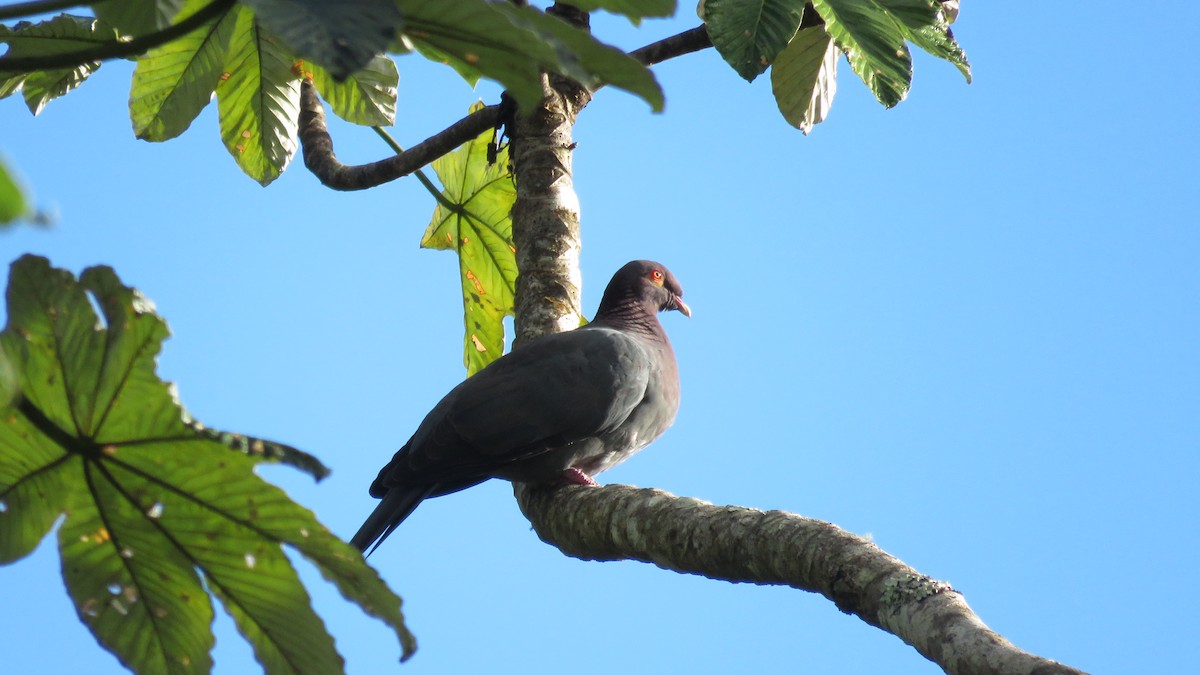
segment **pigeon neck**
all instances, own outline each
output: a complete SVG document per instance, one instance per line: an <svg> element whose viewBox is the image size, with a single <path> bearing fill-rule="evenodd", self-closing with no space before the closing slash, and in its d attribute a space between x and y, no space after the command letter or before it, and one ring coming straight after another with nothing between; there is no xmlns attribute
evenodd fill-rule
<svg viewBox="0 0 1200 675"><path fill-rule="evenodd" d="M610 303L602 303L591 325L607 326L652 336L661 339L665 336L655 311L647 309L640 301L628 299L622 302Z"/></svg>

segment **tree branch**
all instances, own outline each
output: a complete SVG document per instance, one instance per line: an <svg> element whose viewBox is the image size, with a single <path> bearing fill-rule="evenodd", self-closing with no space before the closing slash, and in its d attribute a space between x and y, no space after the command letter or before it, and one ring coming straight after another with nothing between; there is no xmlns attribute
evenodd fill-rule
<svg viewBox="0 0 1200 675"><path fill-rule="evenodd" d="M499 123L502 110L499 105L490 106L461 120L437 135L400 154L370 164L346 165L337 160L325 121L324 109L311 83L304 81L301 88L301 109L299 121L299 135L306 167L325 185L333 189L346 191L368 189L402 177L411 173ZM630 52L631 56L647 66L713 46L703 25Z"/></svg>
<svg viewBox="0 0 1200 675"><path fill-rule="evenodd" d="M214 0L200 10L178 23L158 31L125 41L117 40L86 49L46 55L23 57L13 57L7 56L0 58L0 73L16 73L76 66L94 61L140 55L151 49L183 36L212 19L229 10L237 0Z"/></svg>
<svg viewBox="0 0 1200 675"><path fill-rule="evenodd" d="M343 164L337 160L326 124L324 108L313 85L306 80L301 83L301 107L299 119L299 136L303 152L305 166L325 185L333 189L345 191L368 189L410 174L487 130L495 127L500 119L501 105L489 106L469 115L437 134L403 152L369 164L352 166Z"/></svg>
<svg viewBox="0 0 1200 675"><path fill-rule="evenodd" d="M629 52L630 56L648 66L660 63L667 60L713 46L705 26L702 25Z"/></svg>
<svg viewBox="0 0 1200 675"><path fill-rule="evenodd" d="M514 484L519 505L541 539L567 555L586 560L639 560L668 570L732 582L787 586L820 594L834 602L838 608L899 637L948 673L959 675L1080 675L1081 671L1020 650L985 625L968 606L962 595L948 584L925 576L861 537L846 532L829 523L779 511L766 512L738 506L717 506L695 499L674 496L663 491L626 486L538 488Z"/></svg>

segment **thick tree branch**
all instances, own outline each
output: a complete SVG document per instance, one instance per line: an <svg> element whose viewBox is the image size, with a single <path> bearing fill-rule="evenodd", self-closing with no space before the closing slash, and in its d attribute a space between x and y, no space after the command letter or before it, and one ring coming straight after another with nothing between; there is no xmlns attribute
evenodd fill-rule
<svg viewBox="0 0 1200 675"><path fill-rule="evenodd" d="M570 556L586 560L635 560L652 563L664 569L726 581L786 586L822 594L840 609L899 637L948 673L959 675L1079 675L1080 671L1020 650L984 624L949 584L926 577L863 538L846 532L829 523L779 511L766 512L738 506L719 506L657 490L618 485L551 489L514 486L521 509L541 539Z"/></svg>
<svg viewBox="0 0 1200 675"><path fill-rule="evenodd" d="M299 136L303 152L305 166L325 185L335 190L348 191L368 189L410 174L491 128L495 127L500 119L501 106L495 105L486 107L465 117L441 132L412 147L406 151L372 163L353 166L343 164L335 157L332 140L326 126L324 108L313 85L306 80L302 82L299 124Z"/></svg>

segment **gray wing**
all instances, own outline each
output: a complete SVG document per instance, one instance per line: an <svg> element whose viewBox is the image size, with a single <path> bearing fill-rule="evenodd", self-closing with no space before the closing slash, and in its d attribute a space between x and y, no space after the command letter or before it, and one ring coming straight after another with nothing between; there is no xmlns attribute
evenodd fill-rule
<svg viewBox="0 0 1200 675"><path fill-rule="evenodd" d="M639 341L611 328L593 327L543 337L503 357L453 389L429 413L406 445L381 472L370 490L373 496L382 496L394 487L439 484L434 496L469 486L492 475L495 470L576 441L602 434L621 424L645 397L652 365L650 353Z"/></svg>

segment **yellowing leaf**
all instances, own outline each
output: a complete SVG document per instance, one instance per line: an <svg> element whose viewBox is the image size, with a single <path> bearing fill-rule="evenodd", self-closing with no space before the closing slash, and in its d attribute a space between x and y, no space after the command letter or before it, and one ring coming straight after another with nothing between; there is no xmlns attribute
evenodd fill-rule
<svg viewBox="0 0 1200 675"><path fill-rule="evenodd" d="M443 185L442 196L420 244L426 248L458 251L464 306L464 364L472 375L503 353L504 341L503 318L513 313L513 301L517 271L512 240L510 211L515 200L515 186L509 170L507 149L501 149L494 164L488 164L487 147L494 134L488 131L431 164ZM477 104L472 111L483 106Z"/></svg>

